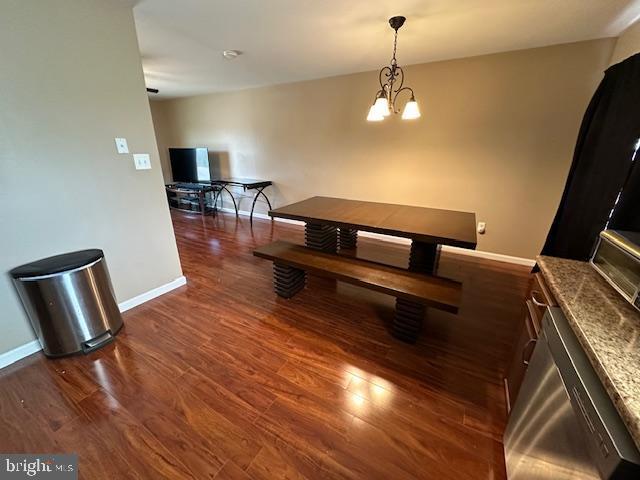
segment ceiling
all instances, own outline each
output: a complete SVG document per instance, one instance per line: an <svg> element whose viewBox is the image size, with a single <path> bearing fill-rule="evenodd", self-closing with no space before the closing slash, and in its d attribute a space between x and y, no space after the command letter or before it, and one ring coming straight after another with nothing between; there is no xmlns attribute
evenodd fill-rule
<svg viewBox="0 0 640 480"><path fill-rule="evenodd" d="M394 32L386 21L392 15L406 15L407 21L399 33L398 61L402 65L521 49L618 35L640 16L640 0L298 0L142 0L135 3L134 12L147 87L160 89L159 97L167 98L241 89L378 69L390 60ZM226 49L240 50L243 54L235 60L225 60L221 52Z"/></svg>

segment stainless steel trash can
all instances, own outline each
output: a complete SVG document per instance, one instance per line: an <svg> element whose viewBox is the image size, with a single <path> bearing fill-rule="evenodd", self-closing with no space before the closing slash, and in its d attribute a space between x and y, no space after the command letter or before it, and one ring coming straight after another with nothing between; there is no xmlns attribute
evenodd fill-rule
<svg viewBox="0 0 640 480"><path fill-rule="evenodd" d="M13 269L9 272L45 354L54 357L81 352L88 353L110 342L123 325L121 315L113 295L113 290L102 250L90 249L55 256L36 261Z"/></svg>

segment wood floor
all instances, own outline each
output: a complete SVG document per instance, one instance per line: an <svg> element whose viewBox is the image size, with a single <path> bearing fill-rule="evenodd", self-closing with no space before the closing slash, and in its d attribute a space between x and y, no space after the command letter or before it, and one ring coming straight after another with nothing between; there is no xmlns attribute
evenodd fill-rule
<svg viewBox="0 0 640 480"><path fill-rule="evenodd" d="M256 219L252 230L247 218L224 214L214 218L172 211L177 240L187 285L123 314L125 326L115 343L89 355L48 361L39 353L0 371L0 452L78 452L81 478L316 479L501 479L505 477L501 437L506 419L501 379L514 338L528 279L528 268L448 254L442 255L439 273L463 282L463 300L459 315L430 310L422 338L415 346L402 343L388 335L394 304L390 297L327 280L310 278L309 287L290 300L277 299L273 292L271 263L251 256L252 248L278 238L303 242L302 227ZM383 254L378 241L360 239L360 255L374 260ZM385 261L406 265L408 248L395 246Z"/></svg>

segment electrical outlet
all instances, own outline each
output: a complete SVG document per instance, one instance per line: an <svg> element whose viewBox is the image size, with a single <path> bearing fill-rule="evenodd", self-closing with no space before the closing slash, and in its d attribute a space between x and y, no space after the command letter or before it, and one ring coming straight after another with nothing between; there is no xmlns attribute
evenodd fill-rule
<svg viewBox="0 0 640 480"><path fill-rule="evenodd" d="M125 154L129 153L129 151L126 138L115 138L115 142L118 154Z"/></svg>
<svg viewBox="0 0 640 480"><path fill-rule="evenodd" d="M138 170L151 169L150 157L149 154L143 153L145 154L133 154L134 164L136 169Z"/></svg>
<svg viewBox="0 0 640 480"><path fill-rule="evenodd" d="M477 228L477 232L480 234L484 234L486 230L486 223L484 222L478 222Z"/></svg>

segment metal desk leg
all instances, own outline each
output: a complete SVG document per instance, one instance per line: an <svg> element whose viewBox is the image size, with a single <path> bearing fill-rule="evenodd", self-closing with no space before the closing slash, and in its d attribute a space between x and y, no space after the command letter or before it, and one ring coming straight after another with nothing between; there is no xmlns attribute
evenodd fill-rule
<svg viewBox="0 0 640 480"><path fill-rule="evenodd" d="M268 184L267 186L261 187L257 189L257 193L254 197L250 214L250 222L252 225L254 211L256 202L259 195L262 195L265 199L266 200L270 211L272 207L268 198L263 192L264 189L268 187Z"/></svg>
<svg viewBox="0 0 640 480"><path fill-rule="evenodd" d="M201 191L201 192L198 193L198 199L200 211L201 215L204 216L205 214L205 193Z"/></svg>
<svg viewBox="0 0 640 480"><path fill-rule="evenodd" d="M217 205L221 190L219 189L211 192L213 197L212 205L215 213L217 215L218 210L218 206ZM220 201L220 208L222 208L222 201Z"/></svg>
<svg viewBox="0 0 640 480"><path fill-rule="evenodd" d="M221 206L222 209L222 190L226 191L229 195L232 200L236 214L236 218L237 217L239 216L238 209L237 205L235 201L235 198L231 192L225 187L227 186L221 186L218 196L220 198Z"/></svg>
<svg viewBox="0 0 640 480"><path fill-rule="evenodd" d="M217 195L217 198L219 201L221 211L223 207L222 190L222 189L220 189Z"/></svg>

